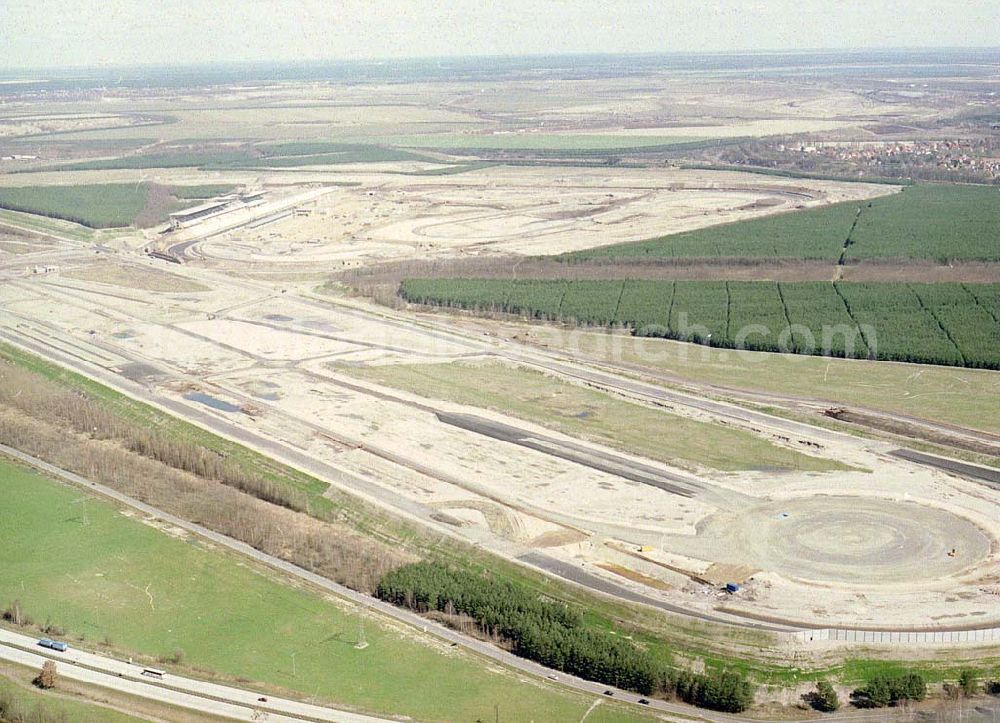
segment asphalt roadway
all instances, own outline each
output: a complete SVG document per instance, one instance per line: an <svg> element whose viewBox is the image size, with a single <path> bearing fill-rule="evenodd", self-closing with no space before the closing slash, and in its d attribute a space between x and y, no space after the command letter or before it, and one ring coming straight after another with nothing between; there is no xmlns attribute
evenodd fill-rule
<svg viewBox="0 0 1000 723"><path fill-rule="evenodd" d="M0 659L39 670L46 660L56 660L58 676L89 685L112 689L125 694L210 715L245 721L265 720L272 721L332 721L346 723L378 723L386 720L250 691L192 679L168 673L161 680L142 675L143 666L89 653L72 647L64 653L39 647L35 638L0 628Z"/></svg>
<svg viewBox="0 0 1000 723"><path fill-rule="evenodd" d="M471 638L417 614L338 584L291 563L262 552L244 543L160 510L128 496L4 445L0 445L0 453L34 467L51 476L77 485L227 548L306 582L315 587L336 595L511 668L531 675L558 681L561 685L589 694L603 695L610 689L613 699L638 705L641 696L550 669L479 640ZM738 717L698 709L690 706L652 699L644 707L710 721L739 721ZM261 694L191 680L194 685L190 690L215 698L219 697L216 686L239 696L230 700L246 702L251 695L254 702ZM117 675L125 664L111 659L74 651L75 655L87 655L86 663L99 670ZM300 719L359 721L372 721L378 719L361 717L353 719L345 712L314 707L340 717L323 718L305 710L295 716ZM135 674L135 665L125 669ZM171 683L178 678L170 674ZM59 659L59 654L53 652L52 657ZM27 638L34 645L35 639Z"/></svg>
<svg viewBox="0 0 1000 723"><path fill-rule="evenodd" d="M949 473L956 474L970 478L985 484L993 489L1000 490L1000 469L991 468L950 459L907 449L899 449L889 452L892 456L912 462L933 467Z"/></svg>
<svg viewBox="0 0 1000 723"><path fill-rule="evenodd" d="M538 451L613 475L658 488L670 493L686 497L694 496L697 483L680 475L669 473L610 453L600 453L583 445L531 433L523 429L474 415L444 412L437 412L436 416L441 422L502 441Z"/></svg>
<svg viewBox="0 0 1000 723"><path fill-rule="evenodd" d="M64 654L37 646L37 639L0 628L0 658L39 669L47 658L62 662L57 673L71 679L159 702L237 720L300 721L336 721L346 723L373 723L388 720L260 693L167 673L161 682L145 677L140 666L72 648ZM298 566L255 549L246 544L155 508L116 491L1 444L0 454L25 463L51 476L74 484L204 538L357 604L508 667L584 693L598 696L594 704L609 698L663 714L670 720L670 713L685 721L746 721L744 717L700 709L692 706L655 699L639 705L642 696L550 669L479 640L465 636L436 622L335 583ZM900 720L909 713L885 710L877 712L853 711L824 716L825 721L849 721L853 723ZM754 718L765 723L768 719Z"/></svg>

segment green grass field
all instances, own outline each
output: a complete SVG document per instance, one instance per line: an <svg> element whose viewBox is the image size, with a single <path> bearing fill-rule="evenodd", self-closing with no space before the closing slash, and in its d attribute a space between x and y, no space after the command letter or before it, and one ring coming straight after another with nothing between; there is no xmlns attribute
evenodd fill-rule
<svg viewBox="0 0 1000 723"><path fill-rule="evenodd" d="M0 721L12 720L37 721L41 723L48 721L64 721L76 723L128 723L147 719L134 717L110 708L75 698L68 697L58 689L48 692L30 687L30 681L37 672L20 666L0 664ZM97 689L91 689L98 696Z"/></svg>
<svg viewBox="0 0 1000 723"><path fill-rule="evenodd" d="M1000 188L948 185L918 185L866 202L848 202L743 221L631 243L619 244L565 254L557 258L570 262L605 259L656 258L783 258L827 260L836 264L843 251L846 263L875 259L922 259L946 263L952 261L1000 261Z"/></svg>
<svg viewBox="0 0 1000 723"><path fill-rule="evenodd" d="M737 389L826 400L833 406L852 405L952 424L1000 434L1000 406L994 402L1000 394L1000 376L993 371L782 354L762 352L736 354L731 351L670 340L634 337L620 333L580 330L569 336L556 327L519 325L505 328L506 335L517 334L548 347L580 353L608 363L625 363L658 371L682 381L717 386L721 389Z"/></svg>
<svg viewBox="0 0 1000 723"><path fill-rule="evenodd" d="M721 281L526 280L448 278L403 280L399 292L407 301L482 311L494 311L595 326L615 326L632 329L636 335L659 337L751 351L777 351L995 369L1000 368L1000 284L938 284Z"/></svg>
<svg viewBox="0 0 1000 723"><path fill-rule="evenodd" d="M91 241L95 233L94 229L75 223L63 220L0 208L0 221L14 226L45 235L52 235L76 241L82 241L87 242Z"/></svg>
<svg viewBox="0 0 1000 723"><path fill-rule="evenodd" d="M294 142L261 145L256 148L262 152L261 165L280 167L299 165L416 161L435 162L434 159L406 150L382 145L356 144L316 141Z"/></svg>
<svg viewBox="0 0 1000 723"><path fill-rule="evenodd" d="M826 207L779 214L666 236L639 242L614 245L565 254L557 258L571 262L599 259L660 258L791 258L828 260L832 263L838 259L857 213L857 203L845 203Z"/></svg>
<svg viewBox="0 0 1000 723"><path fill-rule="evenodd" d="M424 720L491 720L497 703L505 720L578 720L590 704L590 698L525 680L477 658L369 614L364 619L367 650L354 649L362 619L355 607L330 601L317 594L276 580L273 574L237 556L214 549L199 541L168 534L125 514L100 499L8 463L0 462L0 585L3 604L17 597L34 620L63 626L78 646L100 649L109 642L112 649L157 658L182 653L182 665L214 672L225 678L249 680L372 711L410 715ZM604 720L633 720L635 715L620 709L603 709Z"/></svg>
<svg viewBox="0 0 1000 723"><path fill-rule="evenodd" d="M352 144L316 141L312 142L295 142L261 145L249 150L193 152L188 151L144 154L77 162L37 169L41 171L72 171L198 167L208 169L231 169L261 167L273 167L277 168L318 165L336 165L350 163L368 163L433 160L408 150L367 144Z"/></svg>
<svg viewBox="0 0 1000 723"><path fill-rule="evenodd" d="M179 708L149 702L130 696L111 693L105 688L100 688L61 678L53 690L41 690L33 686L31 681L38 675L38 669L0 661L0 720L21 723L127 723L152 719L144 716L140 717L137 708L141 707L144 713L159 717L170 715L184 721L191 720L194 714L188 715ZM132 710L136 715L123 714L120 709ZM56 676L60 672L57 665Z"/></svg>
<svg viewBox="0 0 1000 723"><path fill-rule="evenodd" d="M704 138L685 136L656 136L581 134L544 134L540 133L476 134L445 133L439 134L390 136L376 139L380 142L403 147L447 149L478 150L600 151L608 151L663 147L702 142Z"/></svg>
<svg viewBox="0 0 1000 723"><path fill-rule="evenodd" d="M338 367L338 371L354 377L409 391L426 397L501 411L555 430L657 460L690 468L703 465L722 470L770 469L824 471L849 469L838 462L806 455L774 445L747 432L696 421L633 403L582 386L574 385L526 368L496 364L453 363L449 364L383 365L364 367Z"/></svg>
<svg viewBox="0 0 1000 723"><path fill-rule="evenodd" d="M232 152L219 152L197 153L190 152L154 153L83 161L39 169L45 171L71 171L129 169L173 168L208 166L224 166L246 162L254 157L240 150Z"/></svg>

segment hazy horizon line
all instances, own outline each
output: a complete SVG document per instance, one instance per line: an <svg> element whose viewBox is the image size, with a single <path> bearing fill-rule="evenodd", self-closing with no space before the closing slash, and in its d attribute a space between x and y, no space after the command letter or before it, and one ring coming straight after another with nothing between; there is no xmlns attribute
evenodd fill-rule
<svg viewBox="0 0 1000 723"><path fill-rule="evenodd" d="M441 61L446 60L503 60L588 57L593 58L661 57L797 56L828 54L859 55L869 53L898 53L913 52L940 53L970 51L1000 51L1000 44L988 45L928 46L830 47L783 49L692 50L674 51L666 50L617 52L595 51L574 51L546 53L417 55L409 56L336 57L320 58L285 59L190 61L171 63L158 62L146 63L97 63L72 65L22 66L0 70L0 75L19 73L46 72L65 70L96 70L142 68L200 68L217 66L244 67L343 64L356 64ZM1000 66L1000 54L996 62Z"/></svg>

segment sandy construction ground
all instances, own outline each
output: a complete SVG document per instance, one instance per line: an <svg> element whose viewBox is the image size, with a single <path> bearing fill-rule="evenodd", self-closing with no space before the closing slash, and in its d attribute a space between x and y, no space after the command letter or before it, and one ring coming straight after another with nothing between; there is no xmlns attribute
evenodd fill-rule
<svg viewBox="0 0 1000 723"><path fill-rule="evenodd" d="M382 259L424 258L433 255L508 253L549 254L630 241L769 214L892 193L893 186L780 179L750 174L662 169L526 168L496 166L451 176L410 178L388 175L359 178L359 186L330 189L321 195L299 195L298 212L265 224L245 226L220 234L225 223L242 220L223 216L168 236L160 243L177 248L196 236L209 236L185 253L216 264L255 271L304 269L320 264L331 271Z"/></svg>
<svg viewBox="0 0 1000 723"><path fill-rule="evenodd" d="M546 349L548 327L451 322L442 315L396 311L319 291L330 273L386 261L435 261L466 257L485 266L496 256L561 253L892 193L892 186L680 169L663 165L671 155L620 151L681 142L781 135L802 142L871 140L878 124L907 122L932 127L967 97L878 92L869 76L676 70L610 78L540 76L399 83L293 83L128 95L109 88L101 98L46 103L30 97L0 115L0 142L21 154L12 134L60 131L58 153L39 141L39 159L4 162L25 170L138 148L165 154L259 148L274 141L318 141L412 148L426 160L271 169L167 168L0 174L0 186L131 183L239 185L265 194L179 229L100 230L4 212L11 229L0 228L0 336L92 375L296 465L397 514L514 560L547 555L547 571L593 586L591 575L662 603L730 622L877 629L972 628L1000 625L1000 495L995 487L892 456L890 443L850 436L721 402L738 369L716 353L712 390L638 389L623 367ZM694 426L700 436L680 450L647 460L620 423L613 438L554 422L587 413L568 391L584 389L657 418L656 452ZM506 380L527 367L539 378L522 397L500 396L484 382L461 403L428 384L427 365L487 364ZM767 389L815 398L830 366ZM823 458L819 464L762 465L717 442L725 437L771 459ZM622 363L677 349L675 342L643 339ZM373 376L397 365L420 366L410 387L391 374ZM874 371L863 381L884 396L902 393ZM937 394L973 373L962 369L951 382L917 388L916 396ZM686 381L683 358L663 367ZM731 463L712 467L705 455L717 451ZM575 156L606 165L562 165ZM727 581L744 586L735 596L720 590ZM759 374L781 375L780 367L763 365ZM528 413L544 401L547 417ZM158 122L166 107L173 123Z"/></svg>
<svg viewBox="0 0 1000 723"><path fill-rule="evenodd" d="M470 333L452 333L354 301L321 301L307 290L243 280L205 267L203 262L174 265L140 257L104 262L121 268L111 274L89 259L55 274L17 279L0 287L0 321L25 337L141 384L157 393L263 434L371 482L426 515L426 522L511 556L537 549L622 585L707 613L856 626L915 627L988 623L995 619L1000 590L1000 517L996 493L978 484L889 457L881 444L816 430L823 454L857 468L839 472L718 472L706 467L693 473L572 438L517 418L503 409L466 407L360 381L343 372L358 364L443 363L497 354L494 342ZM549 440L531 449L451 423L442 414L461 414L522 429L528 439ZM609 459L679 479L690 494L677 493L591 466ZM150 289L149 276L160 270L185 280L168 291ZM712 412L680 406L671 413L719 424ZM718 598L716 585L727 580L744 583L742 595ZM765 426L754 431L774 444L802 445ZM582 445L577 462L559 455L562 444ZM553 376L553 384L576 383Z"/></svg>

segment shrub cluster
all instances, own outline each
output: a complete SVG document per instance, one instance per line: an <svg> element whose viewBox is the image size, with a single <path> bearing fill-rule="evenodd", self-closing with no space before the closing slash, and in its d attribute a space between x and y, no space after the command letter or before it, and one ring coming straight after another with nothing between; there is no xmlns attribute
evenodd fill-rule
<svg viewBox="0 0 1000 723"><path fill-rule="evenodd" d="M661 679L659 688L663 693L700 707L724 712L735 713L747 710L754 701L755 686L739 674L731 672L724 672L712 674L698 674L686 671L667 671Z"/></svg>
<svg viewBox="0 0 1000 723"><path fill-rule="evenodd" d="M0 691L0 721L12 723L69 723L70 719L66 712L53 710L42 703L33 703L25 697L19 697L12 691Z"/></svg>
<svg viewBox="0 0 1000 723"><path fill-rule="evenodd" d="M825 680L819 680L817 684L816 690L803 696L803 699L814 709L821 712L833 712L839 709L840 705L839 698L832 684Z"/></svg>
<svg viewBox="0 0 1000 723"><path fill-rule="evenodd" d="M919 701L925 698L927 690L926 682L921 674L913 672L908 672L894 675L886 674L878 674L869 679L864 685L851 693L852 702L856 707L865 708L879 708L897 704L904 701Z"/></svg>

